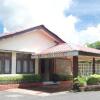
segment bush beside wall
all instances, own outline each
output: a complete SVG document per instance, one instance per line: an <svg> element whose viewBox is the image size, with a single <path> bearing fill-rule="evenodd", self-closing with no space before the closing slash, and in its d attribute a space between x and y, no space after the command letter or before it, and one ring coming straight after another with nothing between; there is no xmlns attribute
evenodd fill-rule
<svg viewBox="0 0 100 100"><path fill-rule="evenodd" d="M53 75L52 73L52 79L50 80L55 81L68 81L73 80L73 76L72 75L68 75L58 74L54 73Z"/></svg>
<svg viewBox="0 0 100 100"><path fill-rule="evenodd" d="M74 78L74 83L77 83L81 86L83 86L87 84L87 77L78 76L77 78Z"/></svg>
<svg viewBox="0 0 100 100"><path fill-rule="evenodd" d="M100 90L100 75L96 74L88 76L79 76L75 78L74 77L74 82L73 86L75 86L76 85L78 89L82 90L80 91L85 91L83 90L87 91L91 91Z"/></svg>
<svg viewBox="0 0 100 100"><path fill-rule="evenodd" d="M100 83L100 75L95 74L90 76L89 76L87 80L87 85L99 85Z"/></svg>
<svg viewBox="0 0 100 100"><path fill-rule="evenodd" d="M41 82L41 79L40 75L26 74L18 74L16 75L1 75L0 78L0 84L18 84L23 83L36 82Z"/></svg>
<svg viewBox="0 0 100 100"><path fill-rule="evenodd" d="M74 77L74 82L77 82L81 85L79 86L84 86L84 84L87 85L85 84L90 85L100 85L100 75L96 74L92 74L94 75L86 76L79 76L75 78Z"/></svg>

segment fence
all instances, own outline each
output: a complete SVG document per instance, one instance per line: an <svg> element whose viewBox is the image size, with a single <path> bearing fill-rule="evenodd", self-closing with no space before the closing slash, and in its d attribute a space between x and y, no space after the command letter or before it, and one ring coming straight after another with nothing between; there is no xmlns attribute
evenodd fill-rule
<svg viewBox="0 0 100 100"><path fill-rule="evenodd" d="M95 72L96 74L100 74L100 63L96 63L95 66Z"/></svg>
<svg viewBox="0 0 100 100"><path fill-rule="evenodd" d="M93 64L89 62L85 62L87 63L79 63L78 73L79 72L78 74L81 76L87 76L92 74L92 66ZM100 63L95 63L95 72L96 74L100 74Z"/></svg>

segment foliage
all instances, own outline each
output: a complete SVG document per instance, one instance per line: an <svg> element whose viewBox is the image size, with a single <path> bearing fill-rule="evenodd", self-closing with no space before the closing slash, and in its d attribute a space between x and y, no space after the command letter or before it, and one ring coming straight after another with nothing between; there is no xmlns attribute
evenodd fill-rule
<svg viewBox="0 0 100 100"><path fill-rule="evenodd" d="M52 76L52 81L61 81L72 80L73 79L72 75L68 75L60 74L53 73Z"/></svg>
<svg viewBox="0 0 100 100"><path fill-rule="evenodd" d="M72 80L73 79L72 75L67 75L59 74L59 77L60 81Z"/></svg>
<svg viewBox="0 0 100 100"><path fill-rule="evenodd" d="M87 84L90 85L97 85L99 83L99 79L94 77L90 77L87 81Z"/></svg>
<svg viewBox="0 0 100 100"><path fill-rule="evenodd" d="M75 78L74 77L73 90L76 91L81 91L82 90L83 92L83 88L85 91L89 91L93 90L91 91L97 90L95 91L100 90L100 85L99 87L100 83L100 75L96 74L93 74L93 75L82 77L83 76L79 76ZM89 85L89 86L85 86L88 85ZM90 85L91 85L92 86L90 86ZM93 85L94 85L94 86L93 87ZM81 86L82 86L82 87L81 88Z"/></svg>
<svg viewBox="0 0 100 100"><path fill-rule="evenodd" d="M74 83L79 83L80 86L83 86L87 84L87 77L78 76L77 78L74 78Z"/></svg>
<svg viewBox="0 0 100 100"><path fill-rule="evenodd" d="M96 74L92 74L94 75L87 76L81 77L83 76L79 76L75 78L74 79L74 83L79 83L81 87L82 86L83 86L87 84L88 85L96 85L100 84L100 75Z"/></svg>
<svg viewBox="0 0 100 100"><path fill-rule="evenodd" d="M0 76L0 84L5 84L10 83L8 84L15 83L22 83L35 82L40 82L41 81L41 77L39 75L27 74L19 74L17 75L9 75L5 76L7 75Z"/></svg>
<svg viewBox="0 0 100 100"><path fill-rule="evenodd" d="M52 79L51 80L55 82L59 81L60 79L58 74L54 73L53 73L51 77Z"/></svg>
<svg viewBox="0 0 100 100"><path fill-rule="evenodd" d="M93 48L100 49L100 41L97 41L93 43L88 44L90 43L86 43L87 46Z"/></svg>
<svg viewBox="0 0 100 100"><path fill-rule="evenodd" d="M90 85L96 85L100 84L100 75L95 74L90 76L89 76L87 80L87 84Z"/></svg>

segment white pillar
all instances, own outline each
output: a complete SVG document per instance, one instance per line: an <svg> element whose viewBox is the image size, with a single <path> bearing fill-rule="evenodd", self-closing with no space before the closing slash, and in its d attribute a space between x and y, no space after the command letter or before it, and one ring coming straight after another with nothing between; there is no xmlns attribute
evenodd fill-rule
<svg viewBox="0 0 100 100"><path fill-rule="evenodd" d="M12 67L11 65L12 69L11 67L12 71L11 69L11 74L16 74L16 52L12 52Z"/></svg>
<svg viewBox="0 0 100 100"><path fill-rule="evenodd" d="M39 74L39 58L35 58L35 74Z"/></svg>

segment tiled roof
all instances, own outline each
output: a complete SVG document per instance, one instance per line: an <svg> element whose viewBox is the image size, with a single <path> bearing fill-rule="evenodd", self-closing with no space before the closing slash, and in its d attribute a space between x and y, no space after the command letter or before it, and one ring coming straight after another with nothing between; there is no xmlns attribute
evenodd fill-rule
<svg viewBox="0 0 100 100"><path fill-rule="evenodd" d="M80 51L92 53L100 54L100 50L95 49L83 46L72 44L67 43L63 43L61 44L60 44L45 50L39 53L40 54L44 54L57 53L63 52L74 51Z"/></svg>
<svg viewBox="0 0 100 100"><path fill-rule="evenodd" d="M47 31L47 35L48 34L52 37L58 42L61 43L65 43L65 41L64 41L55 34L48 29L43 25L38 25L40 26L37 26L30 28L17 32L14 33L4 34L1 36L0 35L0 39L4 39L15 36L20 34L24 34L24 33L38 29L43 29L46 33Z"/></svg>

